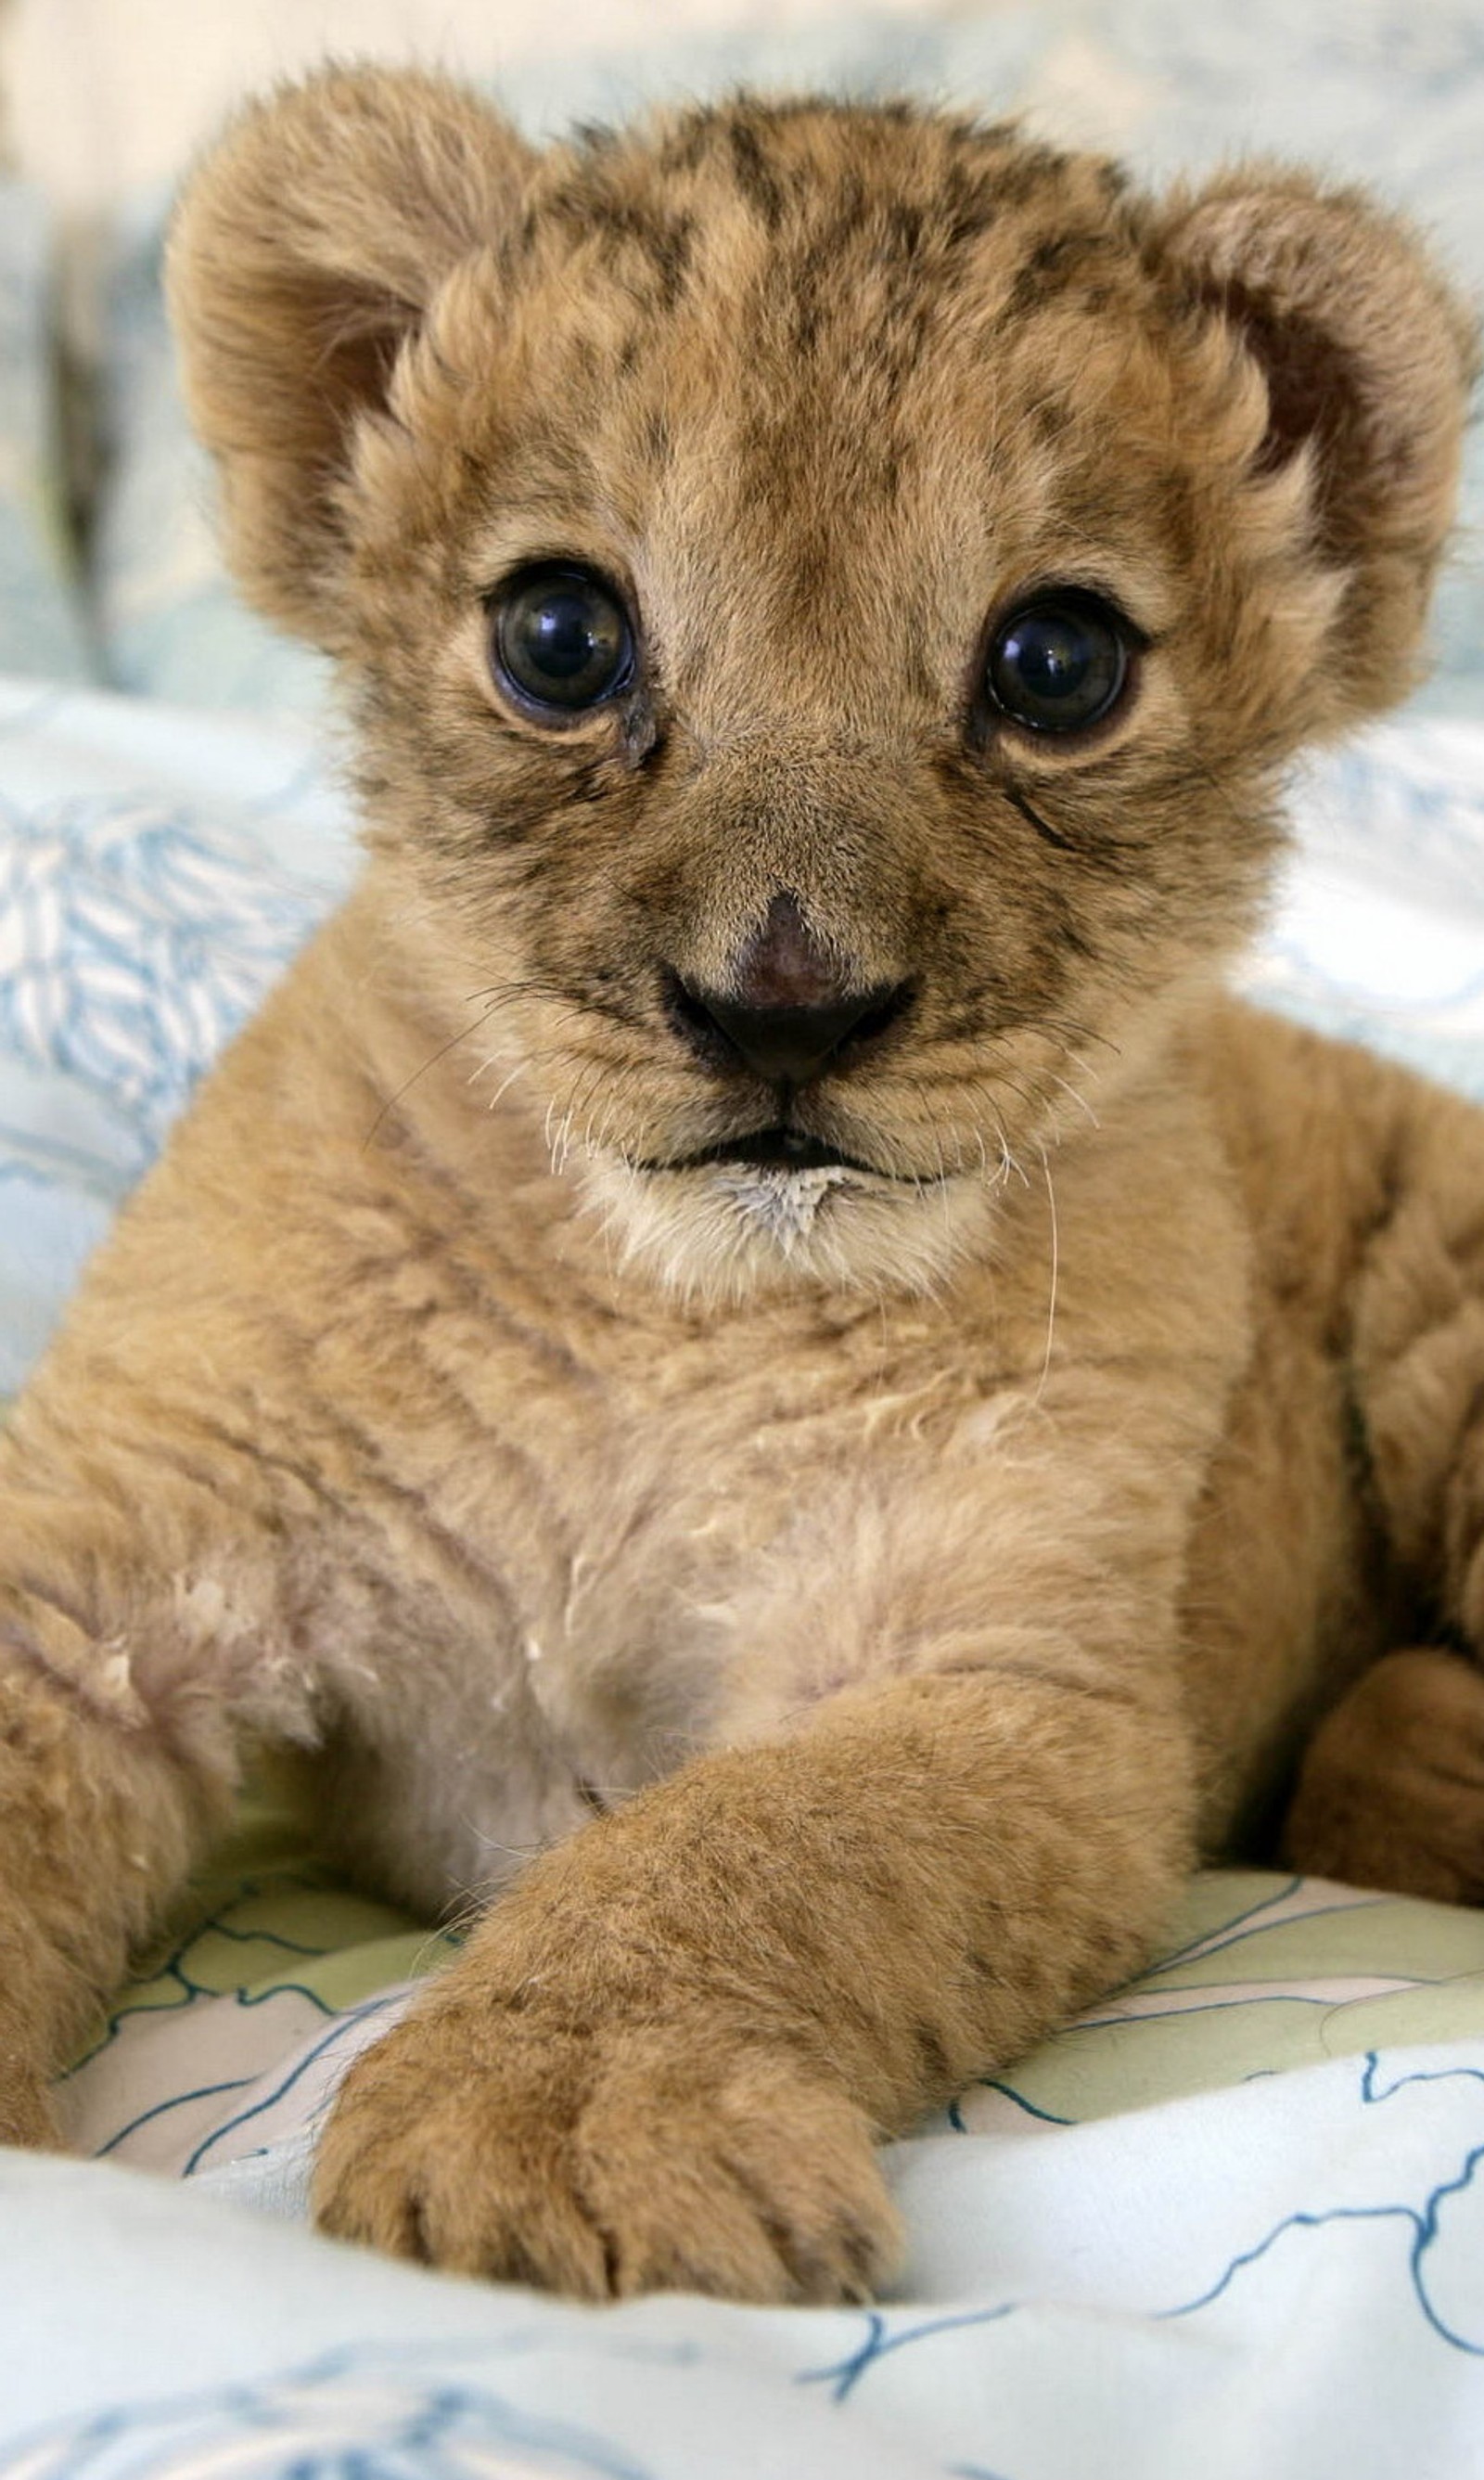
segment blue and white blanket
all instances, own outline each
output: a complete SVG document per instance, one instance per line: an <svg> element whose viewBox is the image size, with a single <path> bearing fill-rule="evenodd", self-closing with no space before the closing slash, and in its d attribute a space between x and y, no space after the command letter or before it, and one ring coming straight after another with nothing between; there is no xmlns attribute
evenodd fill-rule
<svg viewBox="0 0 1484 2480"><path fill-rule="evenodd" d="M187 2480L336 2473L374 2480L1470 2480L1484 2461L1484 2042L1351 2059L1070 2130L1027 2122L991 2139L937 2134L895 2147L889 2169L913 2236L901 2301L869 2312L756 2312L677 2298L587 2312L383 2263L184 2188L103 2166L0 2157L0 2468L6 2480Z"/></svg>

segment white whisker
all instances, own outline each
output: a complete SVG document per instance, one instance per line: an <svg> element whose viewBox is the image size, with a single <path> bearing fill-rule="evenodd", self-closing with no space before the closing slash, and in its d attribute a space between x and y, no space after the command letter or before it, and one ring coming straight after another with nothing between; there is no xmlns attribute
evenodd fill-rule
<svg viewBox="0 0 1484 2480"><path fill-rule="evenodd" d="M1100 1129L1101 1124L1096 1113L1084 1095L1066 1079L1047 1070L1048 1081L1069 1097L1072 1101L1082 1112L1094 1129Z"/></svg>
<svg viewBox="0 0 1484 2480"><path fill-rule="evenodd" d="M1047 1153L1043 1146L1039 1150L1047 1196L1050 1224L1050 1246L1051 1261L1046 1339L1042 1364L1032 1408L1039 1408L1049 1378L1053 1352L1058 1300L1060 1263L1059 1227L1054 1186Z"/></svg>

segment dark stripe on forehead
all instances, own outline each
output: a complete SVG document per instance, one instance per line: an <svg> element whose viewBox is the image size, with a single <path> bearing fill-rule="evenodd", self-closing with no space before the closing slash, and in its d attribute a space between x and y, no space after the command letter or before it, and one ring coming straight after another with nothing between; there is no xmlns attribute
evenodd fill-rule
<svg viewBox="0 0 1484 2480"><path fill-rule="evenodd" d="M768 231L777 232L785 209L785 194L773 168L769 165L756 127L747 120L733 120L728 130L731 172L739 194L754 209Z"/></svg>
<svg viewBox="0 0 1484 2480"><path fill-rule="evenodd" d="M1004 195L992 172L955 161L948 165L943 184L942 212L944 244L952 253L982 238L1001 217Z"/></svg>
<svg viewBox="0 0 1484 2480"><path fill-rule="evenodd" d="M691 269L696 228L692 216L620 194L598 171L589 178L579 176L540 202L531 225L544 220L564 227L574 241L587 239L596 245L604 263L618 275L629 271L624 263L628 260L652 278L658 307L671 310L684 289Z"/></svg>
<svg viewBox="0 0 1484 2480"><path fill-rule="evenodd" d="M1123 233L1088 230L1044 233L1035 243L1013 276L1000 319L1011 323L1075 292L1087 300L1096 291L1106 304L1108 281L1119 261L1131 258Z"/></svg>

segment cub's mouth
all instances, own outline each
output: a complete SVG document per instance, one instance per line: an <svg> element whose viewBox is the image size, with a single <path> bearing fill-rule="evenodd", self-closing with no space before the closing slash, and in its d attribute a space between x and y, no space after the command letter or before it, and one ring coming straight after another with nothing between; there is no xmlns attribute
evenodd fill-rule
<svg viewBox="0 0 1484 2480"><path fill-rule="evenodd" d="M852 1174L876 1179L902 1180L914 1187L927 1184L920 1175L905 1175L847 1152L811 1133L780 1124L721 1139L703 1149L678 1156L647 1159L634 1166L645 1172L678 1172L713 1166L742 1168L789 1175L807 1173Z"/></svg>
<svg viewBox="0 0 1484 2480"><path fill-rule="evenodd" d="M843 1170L876 1175L876 1166L846 1153L809 1133L781 1124L717 1141L709 1147L664 1163L647 1164L645 1168L678 1170L730 1164L787 1173Z"/></svg>
<svg viewBox="0 0 1484 2480"><path fill-rule="evenodd" d="M792 1122L789 1095L775 1099L776 1120L687 1146L680 1128L674 1129L675 1151L643 1154L595 1150L587 1157L588 1202L611 1221L630 1259L645 1259L670 1288L733 1303L799 1281L916 1292L934 1291L963 1252L983 1242L994 1184L959 1162L913 1169L898 1158L893 1135L852 1113L838 1139Z"/></svg>

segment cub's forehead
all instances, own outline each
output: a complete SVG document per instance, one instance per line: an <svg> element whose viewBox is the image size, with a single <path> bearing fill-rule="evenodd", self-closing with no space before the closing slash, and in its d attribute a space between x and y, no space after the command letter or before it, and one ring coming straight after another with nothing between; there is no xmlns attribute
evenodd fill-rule
<svg viewBox="0 0 1484 2480"><path fill-rule="evenodd" d="M890 309L906 278L916 299L964 295L988 317L1016 313L1037 300L1113 283L1137 262L1136 217L1120 168L1099 158L1066 154L1029 140L1013 125L922 114L907 104L862 107L813 101L771 105L752 99L658 117L628 132L595 131L550 157L530 200L523 245L586 254L632 292L636 305L657 315L698 292L765 278L776 295L809 296L821 323L838 322L848 307Z"/></svg>
<svg viewBox="0 0 1484 2480"><path fill-rule="evenodd" d="M729 558L816 581L827 567L842 592L907 572L927 603L958 573L966 607L1030 563L1056 562L1055 534L1146 537L1167 453L1168 390L1156 289L1145 261L1140 207L1113 165L1034 143L1013 128L922 115L912 110L747 101L662 118L638 132L599 133L546 159L505 265L515 311L484 402L495 428L485 468L503 520L579 524L572 548L609 554L612 531L704 573L724 542ZM871 543L855 558L841 535L854 507ZM486 545L488 560L536 548L534 539ZM592 515L601 529L584 545L579 522ZM1003 580L980 572L987 545Z"/></svg>
<svg viewBox="0 0 1484 2480"><path fill-rule="evenodd" d="M925 116L908 109L739 103L661 120L637 133L598 134L550 159L530 199L519 245L528 272L569 299L587 297L580 336L590 358L624 369L665 352L752 397L813 384L882 419L921 374L942 383L954 362L985 380L1028 322L1137 322L1147 317L1149 286L1139 254L1138 218L1117 167L1032 143L1013 127Z"/></svg>

